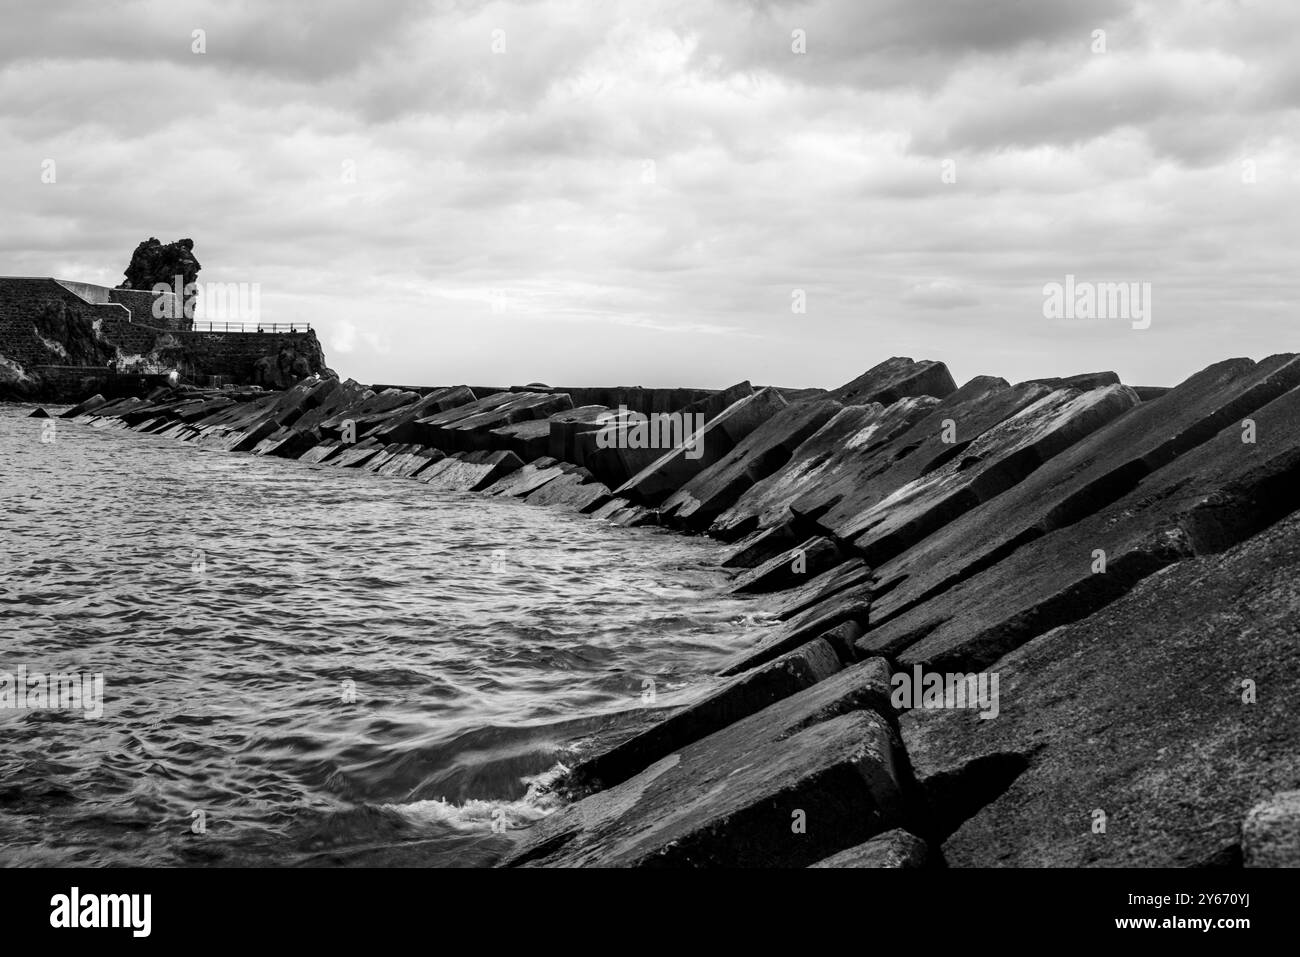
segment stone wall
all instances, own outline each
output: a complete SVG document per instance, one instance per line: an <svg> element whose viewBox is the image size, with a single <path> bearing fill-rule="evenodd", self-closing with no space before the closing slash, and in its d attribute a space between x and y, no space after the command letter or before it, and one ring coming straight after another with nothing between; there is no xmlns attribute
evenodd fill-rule
<svg viewBox="0 0 1300 957"><path fill-rule="evenodd" d="M276 359L285 351L308 357L309 373L324 370L323 352L314 332L279 333L261 332L208 332L172 331L118 321L106 321L100 326L103 336L119 348L124 356L149 356L158 364L177 369L188 379L198 380L210 376L219 376L234 384L272 384L258 379L256 364L266 358Z"/></svg>
<svg viewBox="0 0 1300 957"><path fill-rule="evenodd" d="M125 306L130 312L133 321L166 330L179 331L190 329L193 323L192 319L186 318L183 309L176 307L177 298L174 293L164 293L156 294L151 291L113 289L109 291L112 302ZM164 302L161 317L154 314L154 304L160 297Z"/></svg>
<svg viewBox="0 0 1300 957"><path fill-rule="evenodd" d="M254 379L254 365L263 357L274 357L287 348L299 354L323 354L313 331L290 333L248 332L188 332L173 335L190 358L191 368L181 370L188 375L208 375L227 376L236 383L251 383ZM322 366L317 362L311 372L321 371Z"/></svg>
<svg viewBox="0 0 1300 957"><path fill-rule="evenodd" d="M183 316L183 311L176 308L177 296L173 293L155 293L151 290L119 289L96 284L56 279L56 283L87 303L95 305L119 304L128 310L129 315L124 318L163 329L178 330L190 328L193 322ZM165 304L160 316L154 313L155 303L161 298Z"/></svg>
<svg viewBox="0 0 1300 957"><path fill-rule="evenodd" d="M83 366L37 365L28 369L43 379L48 394L65 397L69 400L81 400L97 393L109 398L145 394L157 387L170 384L169 376L162 374L125 374Z"/></svg>
<svg viewBox="0 0 1300 957"><path fill-rule="evenodd" d="M100 331L102 337L117 347L125 355L132 356L145 354L153 350L160 337L166 334L164 330L144 324L118 319L106 319L101 322Z"/></svg>
<svg viewBox="0 0 1300 957"><path fill-rule="evenodd" d="M153 318L154 292L143 290L123 290L44 277L0 277L0 353L31 371L42 367L56 391L78 392L80 380L110 373L109 363L82 366L83 372L70 372L65 354L56 346L48 345L36 329L35 318L47 303L58 302L96 324L96 339L112 348L133 367L133 374L162 373L176 368L186 378L203 382L214 376L235 384L258 384L271 388L282 388L303 375L326 370L322 348L314 332L193 332L190 319Z"/></svg>
<svg viewBox="0 0 1300 957"><path fill-rule="evenodd" d="M112 303L89 303L53 279L34 277L0 277L0 353L25 366L49 362L53 357L36 334L34 327L35 317L46 302L58 301L92 319L121 322L127 320L130 314L126 307Z"/></svg>

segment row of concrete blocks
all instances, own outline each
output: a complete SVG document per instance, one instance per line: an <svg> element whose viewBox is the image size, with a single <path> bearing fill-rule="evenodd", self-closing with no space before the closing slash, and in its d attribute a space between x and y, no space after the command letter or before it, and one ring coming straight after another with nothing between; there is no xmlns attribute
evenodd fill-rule
<svg viewBox="0 0 1300 957"><path fill-rule="evenodd" d="M1050 861L1060 835L1006 851L972 824L996 805L1031 832L1034 814L1052 815L1041 792L1017 793L1043 743L1020 722L971 722L969 712L900 710L888 701L891 680L918 667L935 670L1028 669L1028 698L1056 658L1028 654L1049 637L1063 643L1073 622L1080 636L1113 604L1145 601L1153 573L1177 565L1189 575L1203 557L1261 544L1256 538L1299 505L1299 365L1292 356L1220 362L1170 391L1132 389L1110 375L1016 384L982 376L958 389L940 364L890 360L836 391L791 402L776 390L742 390L708 417L692 449L610 449L656 456L612 488L588 467L557 456L474 447L478 443L547 440L547 449L582 458L605 410L564 408L565 396L523 392L477 398L464 387L413 394L371 393L352 383L310 383L244 404L218 395L97 409L139 428L231 448L412 477L443 488L513 495L541 504L561 504L624 524L659 522L731 540L737 592L766 592L775 626L762 629L707 695L617 746L582 763L561 784L576 800L533 831L507 864L779 864L906 862L992 863L999 853L1029 864ZM1204 845L1171 839L1154 860L1195 858ZM1205 803L1246 800L1249 786L1206 788ZM1130 840L1110 845L1116 861L1141 857ZM1096 713L1132 688L1119 679ZM987 726L1012 729L991 744ZM1062 736L1077 713L1061 713Z"/></svg>

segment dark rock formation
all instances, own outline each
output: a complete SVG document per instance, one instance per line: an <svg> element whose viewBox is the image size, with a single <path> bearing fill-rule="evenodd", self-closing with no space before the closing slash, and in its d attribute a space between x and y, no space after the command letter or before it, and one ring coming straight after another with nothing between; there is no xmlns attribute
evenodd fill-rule
<svg viewBox="0 0 1300 957"><path fill-rule="evenodd" d="M269 389L284 389L313 374L319 373L332 374L325 368L323 350L314 334L305 334L292 344L284 344L275 354L264 356L254 362L250 379L251 383Z"/></svg>
<svg viewBox="0 0 1300 957"><path fill-rule="evenodd" d="M874 403L889 405L903 398L921 396L944 397L956 390L956 386L945 364L928 360L917 362L905 357L895 357L881 363L850 382L826 394L825 398L847 405L862 405Z"/></svg>
<svg viewBox="0 0 1300 957"><path fill-rule="evenodd" d="M137 246L125 271L124 281L118 288L123 289L152 290L156 284L163 284L173 290L177 276L182 277L182 288L196 281L201 266L193 253L193 239L181 239L165 245L152 237Z"/></svg>
<svg viewBox="0 0 1300 957"><path fill-rule="evenodd" d="M40 383L24 370L22 366L0 354L0 401L27 401L39 392Z"/></svg>
<svg viewBox="0 0 1300 957"><path fill-rule="evenodd" d="M834 855L811 866L817 868L862 868L917 869L925 867L930 863L930 851L923 840L901 829L894 829L861 844Z"/></svg>
<svg viewBox="0 0 1300 957"><path fill-rule="evenodd" d="M60 299L45 302L34 318L34 326L40 337L48 343L46 361L51 364L83 365L105 367L117 358L117 350L96 334L93 321L74 306L70 306Z"/></svg>

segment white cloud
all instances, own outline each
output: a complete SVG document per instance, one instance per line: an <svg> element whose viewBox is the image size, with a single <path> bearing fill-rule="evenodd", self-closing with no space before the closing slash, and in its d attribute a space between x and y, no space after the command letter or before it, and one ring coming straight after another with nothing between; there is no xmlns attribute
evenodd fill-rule
<svg viewBox="0 0 1300 957"><path fill-rule="evenodd" d="M902 302L931 308L948 309L972 306L979 302L978 298L959 284L949 280L939 279L914 284L905 291L902 297Z"/></svg>
<svg viewBox="0 0 1300 957"><path fill-rule="evenodd" d="M129 2L94 7L44 0L11 5L0 41L0 163L7 228L0 237L0 271L114 281L140 239L192 237L209 282L260 282L267 321L310 320L321 332L332 367L364 381L724 386L738 380L835 387L890 353L943 358L960 378L988 372L1015 380L1113 367L1130 381L1168 384L1224 356L1283 350L1299 281L1286 254L1297 212L1300 13L1286 4L1091 2L1051 4L825 0L810 3L656 0L394 4L381 19L350 3ZM1160 311L1151 330L1051 328L1041 320L1041 286L1068 273L1108 278L1123 273L1156 286ZM190 29L208 29L208 54L190 53ZM1092 54L1088 41L1095 26L1107 29L1108 53ZM808 53L790 52L791 28L807 30ZM58 161L58 183L40 183L42 159ZM791 313L791 290L806 291L807 313ZM505 30L506 53L491 52L494 29Z"/></svg>

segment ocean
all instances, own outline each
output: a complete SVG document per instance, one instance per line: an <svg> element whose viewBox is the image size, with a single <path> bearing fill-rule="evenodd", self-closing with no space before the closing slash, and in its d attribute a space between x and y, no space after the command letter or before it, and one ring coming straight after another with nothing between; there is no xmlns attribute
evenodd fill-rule
<svg viewBox="0 0 1300 957"><path fill-rule="evenodd" d="M564 511L470 494L446 494L414 480L202 449L175 440L62 421L26 418L32 407L0 404L0 675L26 676L29 693L0 700L0 865L489 866L559 800L545 786L563 767L654 719L656 710L693 700L717 684L712 672L764 625L759 603L726 595L718 543L652 529L624 529ZM63 694L32 696L42 676L64 676ZM69 681L80 681L81 698L69 698ZM94 677L103 677L97 715Z"/></svg>

